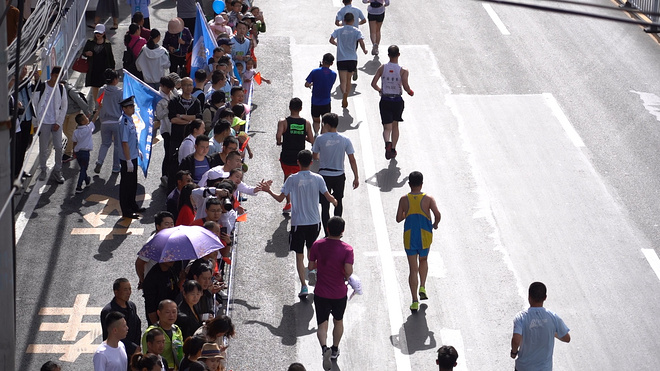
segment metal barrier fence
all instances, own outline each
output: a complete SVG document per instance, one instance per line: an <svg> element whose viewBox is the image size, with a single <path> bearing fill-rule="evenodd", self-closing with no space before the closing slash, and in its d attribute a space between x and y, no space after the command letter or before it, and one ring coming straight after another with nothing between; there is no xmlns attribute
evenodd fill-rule
<svg viewBox="0 0 660 371"><path fill-rule="evenodd" d="M647 14L653 23L660 23L660 15L657 13L660 13L660 0L627 0L624 5L627 6L631 6L640 10ZM656 26L650 26L645 29L646 32L652 33L656 33L660 32L660 27Z"/></svg>
<svg viewBox="0 0 660 371"><path fill-rule="evenodd" d="M85 18L85 12L88 1L80 0L69 0L66 8L59 24L47 38L44 44L45 46L40 56L41 62L41 69L44 73L42 78L46 79L50 78L50 72L53 66L62 66L64 71L68 70L77 56L77 51L81 49L86 41Z"/></svg>

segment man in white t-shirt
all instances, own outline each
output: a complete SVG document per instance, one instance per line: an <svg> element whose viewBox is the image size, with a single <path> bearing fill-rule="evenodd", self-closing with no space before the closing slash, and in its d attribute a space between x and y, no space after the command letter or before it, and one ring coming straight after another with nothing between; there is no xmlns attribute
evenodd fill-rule
<svg viewBox="0 0 660 371"><path fill-rule="evenodd" d="M516 359L514 368L518 371L551 371L555 339L568 343L571 339L568 328L559 316L543 307L544 302L547 297L547 288L542 282L534 282L529 287L528 294L529 308L518 313L514 320L514 327L511 342L511 358Z"/></svg>
<svg viewBox="0 0 660 371"><path fill-rule="evenodd" d="M357 165L352 144L349 138L337 132L338 122L338 115L334 113L327 113L322 116L323 130L324 133L318 136L313 145L312 149L313 155L315 160L320 160L319 169L319 173L323 178L328 190L334 197L337 201L334 210L334 216L342 216L343 212L343 205L342 201L344 194L345 182L346 178L344 168L344 161L347 154L354 178L352 185L355 190L359 185L359 181ZM321 209L321 218L326 238L328 235L327 228L327 224L330 217L329 213L330 203L324 197L320 197Z"/></svg>
<svg viewBox="0 0 660 371"><path fill-rule="evenodd" d="M108 338L102 343L98 347L93 357L94 371L126 371L128 368L128 360L124 344L120 341L128 335L128 327L124 315L118 312L110 312L105 319L108 332Z"/></svg>

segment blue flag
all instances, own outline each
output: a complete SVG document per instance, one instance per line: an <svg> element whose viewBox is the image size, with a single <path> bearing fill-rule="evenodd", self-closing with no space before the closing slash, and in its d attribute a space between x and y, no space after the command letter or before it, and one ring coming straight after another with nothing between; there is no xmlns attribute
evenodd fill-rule
<svg viewBox="0 0 660 371"><path fill-rule="evenodd" d="M217 45L217 43L208 25L205 21L205 16L199 3L196 3L197 13L194 39L193 44L191 63L190 74L194 81L194 74L199 69L208 69L208 61Z"/></svg>
<svg viewBox="0 0 660 371"><path fill-rule="evenodd" d="M123 98L134 96L135 104L135 112L132 118L135 125L138 137L138 147L143 156L138 158L138 164L142 169L146 179L147 173L150 161L153 136L153 123L154 113L158 102L164 98L161 94L125 70L124 69L123 92Z"/></svg>

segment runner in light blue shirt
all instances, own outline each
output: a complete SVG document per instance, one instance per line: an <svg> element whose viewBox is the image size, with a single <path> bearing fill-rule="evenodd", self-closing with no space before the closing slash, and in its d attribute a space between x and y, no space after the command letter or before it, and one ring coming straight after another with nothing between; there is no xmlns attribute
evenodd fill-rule
<svg viewBox="0 0 660 371"><path fill-rule="evenodd" d="M516 359L515 366L516 371L552 371L552 361L554 346L554 337L565 343L570 342L569 329L558 315L542 306L547 296L547 288L542 282L535 282L530 285L528 300L531 308L519 312L515 318L512 340L511 358Z"/></svg>
<svg viewBox="0 0 660 371"><path fill-rule="evenodd" d="M335 23L336 26L343 26L344 15L347 13L352 13L357 23L356 27L363 24L367 22L367 20L362 12L359 8L352 6L352 0L343 0L344 7L341 8L337 13Z"/></svg>

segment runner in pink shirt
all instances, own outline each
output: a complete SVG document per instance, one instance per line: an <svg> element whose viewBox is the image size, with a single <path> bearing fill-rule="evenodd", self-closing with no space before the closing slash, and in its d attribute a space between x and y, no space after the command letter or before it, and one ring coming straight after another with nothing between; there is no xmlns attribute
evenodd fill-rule
<svg viewBox="0 0 660 371"><path fill-rule="evenodd" d="M335 215L327 221L328 237L316 241L312 246L309 257L309 271L317 270L317 280L314 293L314 302L318 327L317 335L322 349L324 370L330 370L332 366L332 360L336 360L339 355L339 343L343 334L343 317L347 301L347 287L345 282L351 275L353 271L354 255L352 247L341 240L345 225L344 219ZM328 327L328 321L332 313L334 326L333 331L333 345L329 348L326 343Z"/></svg>

